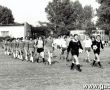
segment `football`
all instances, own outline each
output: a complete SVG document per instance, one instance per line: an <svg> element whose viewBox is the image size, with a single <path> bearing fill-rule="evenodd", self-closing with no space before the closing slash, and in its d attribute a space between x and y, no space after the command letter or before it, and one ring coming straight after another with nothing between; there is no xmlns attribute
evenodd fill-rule
<svg viewBox="0 0 110 90"><path fill-rule="evenodd" d="M94 44L93 49L96 50L97 48L96 44L95 46Z"/></svg>

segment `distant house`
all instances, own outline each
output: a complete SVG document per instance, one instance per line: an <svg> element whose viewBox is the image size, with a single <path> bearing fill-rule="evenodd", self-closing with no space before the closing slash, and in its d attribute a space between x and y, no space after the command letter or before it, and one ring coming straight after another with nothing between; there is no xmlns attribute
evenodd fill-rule
<svg viewBox="0 0 110 90"><path fill-rule="evenodd" d="M71 29L70 34L75 35L73 34L78 34L82 40L84 39L86 35L85 34L86 30L72 30Z"/></svg>
<svg viewBox="0 0 110 90"><path fill-rule="evenodd" d="M95 36L100 35L102 40L105 40L105 35L106 37L105 32L105 30L92 30L92 35Z"/></svg>
<svg viewBox="0 0 110 90"><path fill-rule="evenodd" d="M27 23L23 23L25 24L20 24L6 25L0 25L0 37L4 37L9 36L13 38L18 38L22 37L25 38L26 36L30 36L31 34L31 28L29 24Z"/></svg>

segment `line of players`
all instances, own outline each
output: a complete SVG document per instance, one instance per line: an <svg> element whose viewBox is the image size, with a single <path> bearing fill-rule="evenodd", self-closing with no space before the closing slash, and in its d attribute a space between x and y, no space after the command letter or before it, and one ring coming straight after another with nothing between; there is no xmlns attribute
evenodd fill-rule
<svg viewBox="0 0 110 90"><path fill-rule="evenodd" d="M39 55L40 53L43 59L44 62L44 53L42 53L44 50L44 42L42 38L40 36L39 39L32 40L32 38L31 38L28 40L27 36L24 41L22 38L19 38L15 39L17 38L8 39L3 42L3 45L5 52L6 55L11 55L14 57L12 58L17 58L23 60L34 62L34 56L39 53Z"/></svg>
<svg viewBox="0 0 110 90"><path fill-rule="evenodd" d="M102 68L102 64L101 66L99 55L100 55L100 48L104 49L103 48L103 45L101 39L99 35L95 38L96 37L92 37L92 41L88 35L84 41L83 40L84 45L82 46L81 41L80 43L79 37L76 33L75 35L72 35L67 37L63 36L58 38L47 37L49 38L44 39L41 37L37 38L39 39L32 40L32 38L31 37L29 41L26 36L24 42L22 38L14 39L9 39L4 41L3 44L3 45L5 52L6 55L11 55L15 58L17 58L23 60L34 62L35 60L36 55L37 57L36 61L39 62L40 56L42 59L43 63L49 62L47 63L50 64L52 63L53 54L55 49L58 49L60 53L60 58L58 59L64 58L68 61L68 56L70 52L72 57L73 58L71 66L71 70L75 70L73 69L77 68L77 70L81 72L83 70L80 68L80 64L78 59L79 55L79 53L82 53L83 51L83 47L85 48L85 51L87 55L87 60L90 61L90 52L92 47L95 57L95 59L93 61L92 66L94 66L96 62L98 64L100 68ZM45 59L46 53L48 57L47 60ZM65 57L65 52L67 52L67 56Z"/></svg>
<svg viewBox="0 0 110 90"><path fill-rule="evenodd" d="M100 61L100 56L99 58L100 54L101 48L104 49L101 39L101 38L98 34L96 37L92 37L92 41L88 35L84 41L83 40L85 50L87 55L87 59L86 60L90 61L90 55L91 47L94 53L95 59L93 61L92 66L96 66L94 65L98 64L99 68L103 68L103 67ZM82 53L83 49L82 45L79 39L78 40L78 36L79 35L75 34L69 43L69 45L67 51L67 58L69 53L71 50L71 54L74 59L72 62L71 69L72 70L74 70L76 66L76 68L80 73L82 70L80 67L79 58L78 60L79 54L80 53Z"/></svg>

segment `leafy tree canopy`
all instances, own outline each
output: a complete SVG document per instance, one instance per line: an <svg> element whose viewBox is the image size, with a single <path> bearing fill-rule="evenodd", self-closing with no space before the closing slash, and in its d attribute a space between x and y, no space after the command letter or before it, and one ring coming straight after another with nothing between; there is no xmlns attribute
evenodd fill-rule
<svg viewBox="0 0 110 90"><path fill-rule="evenodd" d="M10 24L14 23L14 18L12 14L12 11L6 7L0 6L0 25L6 24Z"/></svg>
<svg viewBox="0 0 110 90"><path fill-rule="evenodd" d="M109 34L110 28L110 0L99 0L97 1L101 4L97 11L98 21L97 22L97 26L101 29L106 30L106 34Z"/></svg>
<svg viewBox="0 0 110 90"><path fill-rule="evenodd" d="M86 6L83 8L79 1L72 2L69 0L52 0L54 1L50 2L49 3L45 9L46 14L47 12L47 17L49 21L48 26L50 29L54 31L54 33L58 34L59 35L64 33L68 33L69 30L82 29L86 29L90 30L87 28L91 28L91 25L87 25L92 23L91 22L93 11L91 6Z"/></svg>

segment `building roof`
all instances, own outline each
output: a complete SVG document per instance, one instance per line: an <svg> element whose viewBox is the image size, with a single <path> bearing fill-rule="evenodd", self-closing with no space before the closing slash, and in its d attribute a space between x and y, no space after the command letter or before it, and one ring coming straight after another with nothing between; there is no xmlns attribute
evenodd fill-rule
<svg viewBox="0 0 110 90"><path fill-rule="evenodd" d="M18 24L4 24L0 25L0 27L5 26L24 26L24 24L20 24L16 23Z"/></svg>

